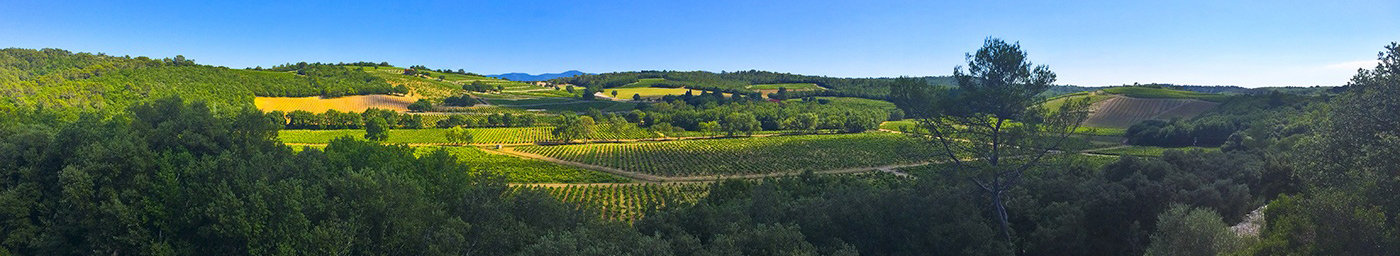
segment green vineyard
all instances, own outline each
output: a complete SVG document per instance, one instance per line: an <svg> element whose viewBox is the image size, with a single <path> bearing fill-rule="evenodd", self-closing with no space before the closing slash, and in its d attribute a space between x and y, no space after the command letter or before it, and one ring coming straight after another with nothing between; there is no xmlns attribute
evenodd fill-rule
<svg viewBox="0 0 1400 256"><path fill-rule="evenodd" d="M929 145L903 135L882 133L764 137L758 138L695 140L617 144L588 144L553 146L524 146L515 148L520 151L559 159L663 176L734 175L802 172L910 163L928 160L938 152Z"/></svg>
<svg viewBox="0 0 1400 256"><path fill-rule="evenodd" d="M415 147L416 153L420 155L429 153L435 150L444 150L458 158L461 163L479 171L485 171L504 176L507 182L514 183L602 183L627 182L627 179L600 172L533 159L520 158L511 156L488 153L474 147L442 147L429 146L425 147Z"/></svg>
<svg viewBox="0 0 1400 256"><path fill-rule="evenodd" d="M616 220L631 221L639 219L648 211L672 205L693 203L708 195L709 185L705 183L664 184L634 184L549 186L541 185L527 185L513 186L513 192L518 193L524 190L535 190L544 192L565 202L573 204L582 209L595 211L604 218Z"/></svg>

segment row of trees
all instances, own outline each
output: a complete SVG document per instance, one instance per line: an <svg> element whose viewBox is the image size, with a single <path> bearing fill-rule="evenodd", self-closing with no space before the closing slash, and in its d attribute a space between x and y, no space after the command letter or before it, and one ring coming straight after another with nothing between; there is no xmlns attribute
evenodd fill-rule
<svg viewBox="0 0 1400 256"><path fill-rule="evenodd" d="M424 128L423 116L410 114L402 114L394 111L372 108L361 113L345 112L330 110L319 114L301 110L289 112L273 111L268 113L271 117L276 117L277 122L285 124L285 129L359 129L366 126L369 121L377 119L385 121L384 126L401 129L415 129Z"/></svg>
<svg viewBox="0 0 1400 256"><path fill-rule="evenodd" d="M627 114L628 119L645 127L661 125L692 131L704 131L703 122L721 122L732 113L742 113L750 116L757 121L759 130L793 130L804 131L827 130L842 130L848 132L858 132L876 129L880 123L891 117L891 111L899 111L892 109L874 109L851 105L823 103L813 101L803 102L774 103L761 101L751 101L729 102L721 105L713 101L695 100L703 105L691 105L687 101L678 101L656 103L644 105L641 110Z"/></svg>
<svg viewBox="0 0 1400 256"><path fill-rule="evenodd" d="M666 79L652 84L666 87L707 88L733 90L749 94L745 86L756 84L802 83L813 83L831 89L842 96L864 95L873 98L881 98L888 93L889 84L894 80L890 78L842 78L815 76L752 70L745 71L716 73L701 71L647 71L621 72L574 76L549 80L557 84L571 84L598 89L618 87L644 79L661 78ZM955 84L951 77L923 77L918 79L926 83L942 86L947 86Z"/></svg>
<svg viewBox="0 0 1400 256"><path fill-rule="evenodd" d="M465 115L450 115L448 118L437 121L436 126L440 128L457 127L532 127L540 124L536 116L529 114L494 113L487 115L482 115L481 118L472 118Z"/></svg>

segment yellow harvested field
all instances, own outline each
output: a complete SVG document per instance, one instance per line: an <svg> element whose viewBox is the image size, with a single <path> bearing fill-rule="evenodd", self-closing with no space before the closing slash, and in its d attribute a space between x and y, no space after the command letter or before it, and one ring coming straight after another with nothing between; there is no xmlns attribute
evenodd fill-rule
<svg viewBox="0 0 1400 256"><path fill-rule="evenodd" d="M405 112L408 105L418 100L416 96L368 95L359 95L334 98L310 97L255 97L255 106L264 112L277 111L289 112L299 110L320 113L329 110L360 112L370 108L377 108Z"/></svg>

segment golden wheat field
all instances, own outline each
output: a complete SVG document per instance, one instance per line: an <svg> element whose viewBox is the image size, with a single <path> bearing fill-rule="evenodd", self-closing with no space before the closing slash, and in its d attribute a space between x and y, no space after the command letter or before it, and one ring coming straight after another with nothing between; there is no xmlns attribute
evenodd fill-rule
<svg viewBox="0 0 1400 256"><path fill-rule="evenodd" d="M419 99L415 96L369 95L358 95L333 98L311 97L255 97L255 106L264 112L277 111L291 112L297 110L302 110L316 113L320 113L332 109L339 111L361 112L370 108L377 108L403 112L407 110L408 105Z"/></svg>

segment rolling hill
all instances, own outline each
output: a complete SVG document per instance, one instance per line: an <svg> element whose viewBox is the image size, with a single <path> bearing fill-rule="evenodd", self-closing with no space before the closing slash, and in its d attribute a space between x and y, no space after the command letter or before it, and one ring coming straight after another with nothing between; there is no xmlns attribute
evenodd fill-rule
<svg viewBox="0 0 1400 256"><path fill-rule="evenodd" d="M253 106L255 96L270 96L291 97L356 95L393 93L400 90L383 79L357 71L338 68L307 68L292 72L282 71L234 69L198 64L181 56L173 58L157 59L72 52L58 49L30 49L8 48L0 51L0 110L50 109L69 114L83 112L111 113L123 111L129 106L151 99L177 95L184 99L206 101L214 110L227 111Z"/></svg>
<svg viewBox="0 0 1400 256"><path fill-rule="evenodd" d="M1067 94L1047 100L1042 105L1049 108L1055 108L1069 100L1087 99L1091 102L1090 109L1091 113L1084 125L1090 127L1113 128L1126 128L1141 121L1148 120L1189 119L1214 108L1229 96L1227 95L1153 87L1127 86L1123 87L1111 87L1100 90Z"/></svg>

